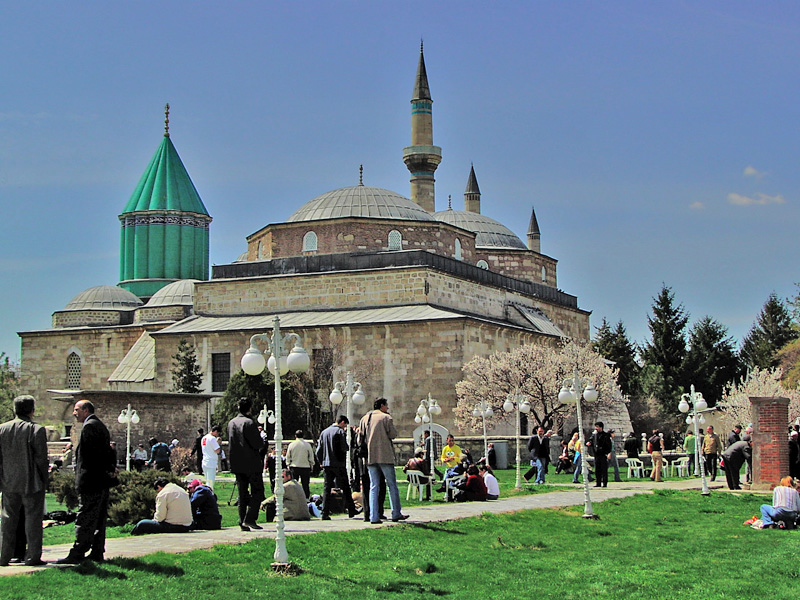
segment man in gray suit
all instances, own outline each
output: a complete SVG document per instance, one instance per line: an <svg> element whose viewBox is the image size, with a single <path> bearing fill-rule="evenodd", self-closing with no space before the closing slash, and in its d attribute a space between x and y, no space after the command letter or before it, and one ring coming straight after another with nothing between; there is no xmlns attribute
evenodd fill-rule
<svg viewBox="0 0 800 600"><path fill-rule="evenodd" d="M257 424L249 415L251 408L251 402L249 398L241 398L238 406L239 414L228 423L229 456L230 470L235 476L238 489L238 497L239 523L242 531L259 530L263 528L256 523L260 506L265 497L263 478L264 463L261 457L264 444L259 432Z"/></svg>
<svg viewBox="0 0 800 600"><path fill-rule="evenodd" d="M342 491L344 504L350 518L355 517L358 513L353 500L346 465L346 459L349 446L346 437L349 421L346 416L340 415L336 422L322 432L319 439L317 457L324 471L324 488L322 514L322 520L330 520L332 490L335 482Z"/></svg>
<svg viewBox="0 0 800 600"><path fill-rule="evenodd" d="M7 566L14 554L20 514L24 508L25 532L27 547L24 561L29 567L46 564L41 560L42 546L42 526L49 465L45 428L32 422L35 408L35 399L30 395L16 397L14 403L15 419L0 425L0 490L2 494L2 511L1 515L2 543L0 549L0 566Z"/></svg>

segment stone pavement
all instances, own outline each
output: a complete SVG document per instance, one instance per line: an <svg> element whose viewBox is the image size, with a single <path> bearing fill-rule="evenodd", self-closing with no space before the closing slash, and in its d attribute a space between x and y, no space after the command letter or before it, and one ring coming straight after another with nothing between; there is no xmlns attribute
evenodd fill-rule
<svg viewBox="0 0 800 600"><path fill-rule="evenodd" d="M134 558L158 552L181 553L199 549L207 549L220 544L242 544L257 538L275 538L275 524L263 524L265 528L261 531L242 532L238 527L227 527L220 531L199 531L182 534L158 534L108 539L106 543L106 557L110 559L121 557ZM402 511L410 516L408 523L424 523L453 520L481 515L485 512L512 512L529 509L550 508L580 505L584 503L583 485L565 484L555 484L559 487L568 488L563 491L517 496L487 502L441 503L408 507ZM608 499L623 498L642 493L651 493L653 489L700 489L700 479L677 480L655 483L647 479L612 484L607 488L602 489L591 487L593 505ZM316 518L305 522L286 522L285 532L287 536L333 531L343 531L378 528L358 518L349 519L344 515L339 515L326 522ZM45 546L42 558L50 563L44 567L29 567L18 565L0 568L0 576L30 573L46 568L71 568L67 566L55 566L52 562L67 555L72 544ZM724 485L718 481L709 485L715 492L723 491ZM389 521L379 527L395 525Z"/></svg>

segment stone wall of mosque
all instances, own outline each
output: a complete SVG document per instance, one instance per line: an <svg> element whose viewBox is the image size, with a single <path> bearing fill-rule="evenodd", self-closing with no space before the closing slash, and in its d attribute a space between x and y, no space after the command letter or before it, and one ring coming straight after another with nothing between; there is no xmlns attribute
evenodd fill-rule
<svg viewBox="0 0 800 600"><path fill-rule="evenodd" d="M476 260L485 260L489 266L489 270L527 281L539 282L552 287L557 287L557 260L545 255L531 251L492 249L478 248L476 252Z"/></svg>
<svg viewBox="0 0 800 600"><path fill-rule="evenodd" d="M271 225L248 237L248 260L252 261L272 258L298 256L310 254L331 254L357 252L374 252L394 250L428 250L443 256L456 257L456 239L460 245L461 259L474 265L477 261L475 250L475 235L444 223L424 221L411 221L359 218L346 218ZM307 251L306 236L314 233L317 249Z"/></svg>

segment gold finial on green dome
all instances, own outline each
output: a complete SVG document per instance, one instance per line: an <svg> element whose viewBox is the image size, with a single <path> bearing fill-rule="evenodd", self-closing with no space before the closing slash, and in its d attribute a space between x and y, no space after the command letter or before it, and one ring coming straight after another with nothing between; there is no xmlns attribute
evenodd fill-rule
<svg viewBox="0 0 800 600"><path fill-rule="evenodd" d="M168 102L166 105L165 103L165 130L164 137L170 137L169 130L169 114L170 106Z"/></svg>

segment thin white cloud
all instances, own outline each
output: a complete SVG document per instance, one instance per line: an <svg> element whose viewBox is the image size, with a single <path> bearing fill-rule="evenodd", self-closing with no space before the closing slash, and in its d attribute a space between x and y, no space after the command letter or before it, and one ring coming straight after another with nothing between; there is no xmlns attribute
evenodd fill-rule
<svg viewBox="0 0 800 600"><path fill-rule="evenodd" d="M750 197L735 193L730 193L728 196L728 202L733 205L738 206L768 205L771 204L784 204L786 201L781 194L771 196L761 193L757 193L755 197Z"/></svg>
<svg viewBox="0 0 800 600"><path fill-rule="evenodd" d="M693 210L701 210L705 209L705 205L702 201L696 201L691 204L690 204L689 208Z"/></svg>
<svg viewBox="0 0 800 600"><path fill-rule="evenodd" d="M757 179L761 179L768 174L766 171L761 171L750 165L744 169L743 174L746 177L753 177Z"/></svg>

